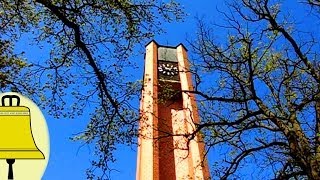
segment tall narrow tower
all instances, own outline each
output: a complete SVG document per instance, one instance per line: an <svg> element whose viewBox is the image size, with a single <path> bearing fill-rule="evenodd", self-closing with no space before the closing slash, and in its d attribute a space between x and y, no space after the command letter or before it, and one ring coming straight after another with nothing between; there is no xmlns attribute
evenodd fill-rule
<svg viewBox="0 0 320 180"><path fill-rule="evenodd" d="M151 41L146 47L145 66L142 95L140 107L141 117L139 128L140 135L138 141L139 141L136 180L173 180L192 179L197 180L210 179L207 163L203 157L204 149L204 145L200 140L201 138L197 135L190 141L183 135L192 133L195 129L195 125L199 120L194 94L187 92L193 90L192 79L187 58L187 52L185 47L181 43L176 47L160 46L155 41Z"/></svg>

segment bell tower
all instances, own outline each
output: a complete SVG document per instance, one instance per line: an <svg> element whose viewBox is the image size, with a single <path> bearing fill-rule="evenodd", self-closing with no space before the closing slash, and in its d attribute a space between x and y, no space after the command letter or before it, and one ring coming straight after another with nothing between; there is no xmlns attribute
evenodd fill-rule
<svg viewBox="0 0 320 180"><path fill-rule="evenodd" d="M189 67L186 48L181 44L175 47L164 46L158 45L155 41L151 41L146 47L144 77L142 95L140 106L141 119L139 125L138 151L136 180L180 180L185 179L202 180L210 178L207 162L204 158L204 145L198 134L190 140L184 135L193 133L195 129L195 123L199 123L199 118L194 94L187 92L193 90L192 79Z"/></svg>

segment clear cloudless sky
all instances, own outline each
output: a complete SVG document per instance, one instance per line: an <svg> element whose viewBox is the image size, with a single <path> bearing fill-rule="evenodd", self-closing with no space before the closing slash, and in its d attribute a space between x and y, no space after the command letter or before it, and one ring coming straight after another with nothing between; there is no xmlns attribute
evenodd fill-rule
<svg viewBox="0 0 320 180"><path fill-rule="evenodd" d="M44 115L46 118L50 136L50 157L48 165L43 177L43 180L82 180L86 179L86 169L90 167L90 158L92 158L94 150L92 146L84 145L79 142L73 142L69 138L85 129L87 122L83 120L88 118L84 117L72 119L55 119L43 111ZM185 11L188 15L183 22L164 23L163 27L166 32L163 34L155 36L155 39L159 44L164 45L175 46L182 42L188 49L187 38L196 38L197 24L196 17L202 18L207 22L220 22L223 18L221 14L217 11L217 7L221 11L226 11L224 4L224 0L203 0L199 1L193 0L176 0L183 6ZM117 161L113 167L116 170L111 172L111 178L115 180L131 180L135 179L136 161L136 147L131 147L119 146L116 152ZM45 47L41 49L30 45L28 38L23 38L17 45L17 51L24 50L26 58L36 61L40 61L48 58L49 47ZM139 55L131 57L132 61L138 62L141 66L139 73L135 72L137 80L142 79L143 71L144 54L136 52L134 53ZM298 14L296 8L291 6L291 2L295 2L290 0L291 1L284 1L286 8ZM226 33L219 30L215 30L215 34L221 34ZM189 52L189 57L193 57L190 51ZM146 44L142 44L139 46L143 46ZM301 15L301 20L304 20ZM319 26L315 26L312 28L319 27ZM211 157L209 157L209 163Z"/></svg>
<svg viewBox="0 0 320 180"><path fill-rule="evenodd" d="M48 165L42 180L79 180L86 179L85 171L90 165L90 160L93 156L94 150L91 146L84 145L79 142L74 142L68 139L85 128L87 122L81 120L73 119L55 119L44 112L48 125L50 136L50 157ZM211 0L198 1L180 0L179 2L184 6L185 11L188 15L183 22L176 22L163 24L166 33L156 36L155 39L159 44L175 46L181 43L186 43L187 33L190 37L194 36L196 29L196 25L195 16L217 17L216 6L224 1L220 0L210 1ZM117 160L113 167L117 171L112 171L111 175L112 179L118 180L135 179L136 159L136 147L130 147L120 146L116 152ZM46 58L45 54L40 52L36 47L30 47L27 40L19 45L22 48L29 47L26 51L26 57L39 60ZM143 66L144 57L144 53L137 56L131 57L133 61L139 61ZM142 79L143 71L142 66L139 73L138 79ZM142 44L143 47L146 44Z"/></svg>
<svg viewBox="0 0 320 180"><path fill-rule="evenodd" d="M79 142L73 142L69 138L85 129L87 122L83 119L89 119L84 116L78 119L55 119L49 115L44 111L44 115L46 118L50 135L50 157L48 165L42 180L79 180L86 179L86 169L90 167L90 158L92 158L94 150L92 146L84 145ZM217 7L221 11L226 11L224 4L224 0L203 0L199 1L181 0L176 0L183 6L185 11L188 15L183 22L164 23L163 27L166 32L163 34L155 36L155 39L159 44L164 45L175 46L182 42L188 49L187 38L188 37L192 39L196 37L197 25L196 17L202 18L207 22L220 22L223 18L221 14L217 11ZM112 179L117 180L131 180L135 179L136 161L136 147L131 147L119 146L116 152L117 161L112 168L116 169L111 174ZM36 61L40 61L48 58L49 47L45 47L41 49L30 45L28 38L24 38L17 45L17 50L22 49L26 52L25 57ZM135 72L137 80L142 79L143 71L144 54L142 53L135 52L136 56L131 57L132 61L138 62L141 66L139 73ZM296 1L285 1L284 7L288 10L298 14L296 7L290 5L291 3ZM215 29L215 34L224 34L225 32ZM193 57L190 51L189 52L189 57ZM300 20L303 20L303 16L299 16ZM312 28L319 28L320 26L313 26ZM146 44L141 44L140 46L144 46ZM209 157L209 163L211 157Z"/></svg>
<svg viewBox="0 0 320 180"><path fill-rule="evenodd" d="M86 118L76 119L55 119L44 112L43 112L46 118L49 130L51 147L50 150L50 159L45 173L43 177L44 180L79 180L86 179L85 170L90 167L90 160L94 155L94 149L90 146L84 145L79 142L73 142L69 138L85 129L87 122L82 120ZM155 39L159 44L164 45L175 46L181 43L185 44L188 48L187 40L186 42L187 37L191 38L195 38L197 29L196 20L196 16L205 18L208 22L212 21L219 22L223 16L215 9L217 8L222 11L226 10L223 4L225 0L204 0L198 1L182 0L178 0L184 8L188 15L183 22L164 23L163 27L166 33L156 36ZM117 171L112 171L111 178L117 180L131 180L135 179L136 159L136 147L129 147L119 146L116 153L117 161L113 167ZM50 47L45 47L41 50L35 47L30 46L27 39L22 41L17 47L17 51L22 50L26 51L26 57L36 60L47 59L46 54L41 52ZM142 52L140 55L131 57L133 61L139 62L143 66L144 56ZM143 67L141 67L140 71L137 76L137 80L142 79L143 71ZM192 57L190 53L188 57ZM220 32L215 32L216 34ZM144 46L145 44L140 45Z"/></svg>

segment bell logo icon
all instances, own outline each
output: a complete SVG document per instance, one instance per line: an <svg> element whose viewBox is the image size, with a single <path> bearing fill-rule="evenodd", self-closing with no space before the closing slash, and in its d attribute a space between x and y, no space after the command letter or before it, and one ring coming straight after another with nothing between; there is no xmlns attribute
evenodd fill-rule
<svg viewBox="0 0 320 180"><path fill-rule="evenodd" d="M40 180L48 163L49 151L49 134L46 122L40 110L32 101L18 93L4 93L0 95L1 98L0 115L0 179L13 179L17 180L22 179L29 179Z"/></svg>

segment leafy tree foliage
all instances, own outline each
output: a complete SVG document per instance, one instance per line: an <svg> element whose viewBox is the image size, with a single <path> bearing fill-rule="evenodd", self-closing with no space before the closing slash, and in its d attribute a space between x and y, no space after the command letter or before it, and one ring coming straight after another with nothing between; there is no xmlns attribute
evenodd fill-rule
<svg viewBox="0 0 320 180"><path fill-rule="evenodd" d="M13 91L17 91L17 86L24 86L24 84L19 77L20 72L22 68L25 68L27 64L26 63L18 54L14 54L12 50L11 43L6 40L2 40L4 41L0 41L0 80L1 78L0 87L1 89L10 87L12 92Z"/></svg>
<svg viewBox="0 0 320 180"><path fill-rule="evenodd" d="M130 82L130 74L125 74L126 70L134 70L137 66L129 58L135 45L151 38L154 34L163 32L160 27L162 22L169 22L181 19L184 15L179 5L172 1L165 3L152 0L140 0L136 1L124 0L9 0L0 0L0 79L0 86L2 91L10 89L29 94L53 115L57 118L71 117L79 117L84 114L91 114L87 129L75 138L96 145L96 159L92 162L93 168L88 170L88 178L108 178L106 173L109 169L109 162L114 162L113 152L118 144L130 144L135 142L136 132L137 111L132 105L132 100L140 89L139 83ZM48 59L38 62L23 59L21 54L14 54L14 44L24 37L29 37L33 44L41 47L45 46L43 53L48 53ZM88 112L84 109L90 107L95 112ZM97 172L96 168L102 170Z"/></svg>
<svg viewBox="0 0 320 180"><path fill-rule="evenodd" d="M257 179L267 178L284 179L320 179L320 112L319 85L320 81L319 60L319 32L311 26L319 25L319 1L306 1L297 3L297 7L303 8L308 15L301 23L294 17L302 14L290 14L289 9L281 5L286 1L256 0L240 0L227 3L228 12L221 12L225 24L217 23L210 27L200 18L198 37L196 41L189 43L200 58L195 63L194 70L196 83L195 92L199 97L202 122L197 125L196 133L201 130L209 151L222 158L215 158L214 166L212 170L213 178L232 179L252 178ZM221 28L228 31L222 37L214 33L216 28Z"/></svg>

